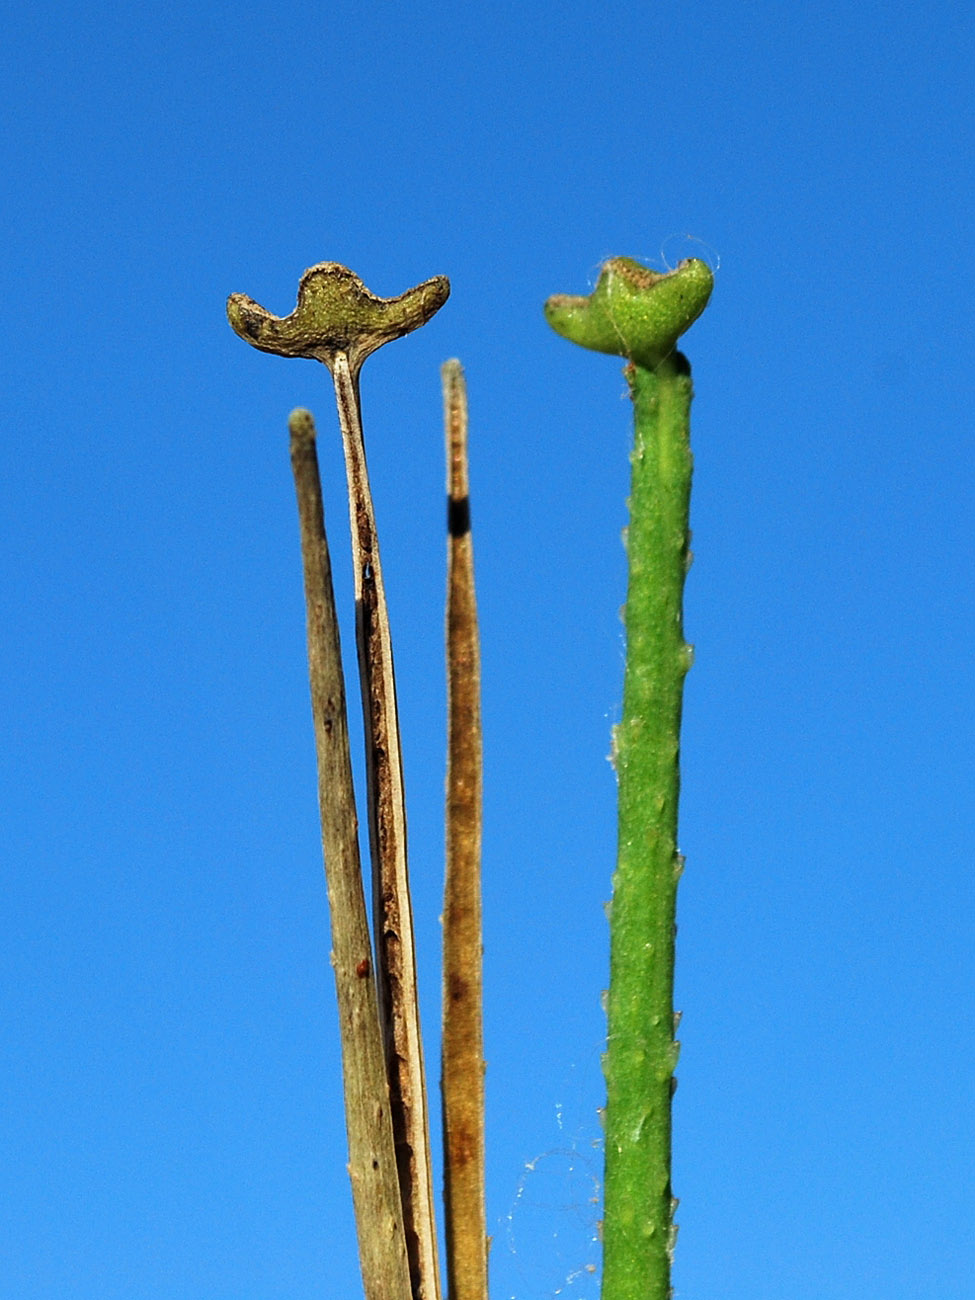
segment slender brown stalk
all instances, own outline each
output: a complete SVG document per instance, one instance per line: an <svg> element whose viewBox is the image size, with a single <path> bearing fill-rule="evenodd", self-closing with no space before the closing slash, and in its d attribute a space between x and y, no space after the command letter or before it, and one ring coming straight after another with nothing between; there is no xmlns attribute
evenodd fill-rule
<svg viewBox="0 0 975 1300"><path fill-rule="evenodd" d="M453 359L442 366L448 469L448 576L446 630L448 699L448 762L446 792L446 876L443 921L443 998L442 1079L448 1296L452 1300L488 1300L485 1174L482 942L480 865L482 829L482 743L480 705L480 659L470 519L467 443L468 419L465 381L460 363Z"/></svg>
<svg viewBox="0 0 975 1300"><path fill-rule="evenodd" d="M404 789L390 629L362 431L357 371L352 370L346 353L336 353L331 365L347 469L357 618L356 623L366 747L370 844L372 853L374 929L378 969L380 1017L384 1028L395 1141L414 1300L440 1300L425 1078L419 1018L414 936L408 872Z"/></svg>
<svg viewBox="0 0 975 1300"><path fill-rule="evenodd" d="M415 951L407 865L402 769L390 633L362 435L358 379L363 361L379 347L422 326L438 311L449 295L449 281L439 275L393 298L381 298L369 291L358 276L339 263L325 262L308 269L300 279L296 308L288 317L276 317L245 294L232 294L227 303L228 320L238 335L260 350L284 356L312 358L327 364L334 382L348 476L357 616L357 639L365 730L378 996L405 1238L413 1300L439 1300L440 1290L430 1157L428 1114L417 996ZM383 1225L358 1219L360 1233L384 1231ZM378 1300L401 1300L391 1292Z"/></svg>
<svg viewBox="0 0 975 1300"><path fill-rule="evenodd" d="M310 412L298 410L290 416L291 456L298 505L307 613L307 638L311 696L318 765L318 787L333 950L332 957L339 1010L350 1174L358 1229L360 1261L366 1300L411 1300L411 1290L386 1074L360 862L339 637L323 511L314 424Z"/></svg>

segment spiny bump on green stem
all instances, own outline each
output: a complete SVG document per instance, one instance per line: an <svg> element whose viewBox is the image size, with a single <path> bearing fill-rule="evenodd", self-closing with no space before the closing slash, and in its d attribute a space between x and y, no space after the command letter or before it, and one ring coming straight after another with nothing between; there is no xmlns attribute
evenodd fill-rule
<svg viewBox="0 0 975 1300"><path fill-rule="evenodd" d="M323 262L305 271L299 283L296 308L288 317L278 318L245 294L231 294L226 305L229 322L239 336L260 350L288 357L302 357L320 360L331 368L337 354L346 354L352 374L357 374L367 356L387 342L400 337L424 325L446 301L450 291L448 279L440 275L387 300L372 293L350 269L335 262Z"/></svg>
<svg viewBox="0 0 975 1300"><path fill-rule="evenodd" d="M604 262L595 289L589 296L554 295L544 304L547 322L558 334L586 348L623 357L650 370L673 351L679 336L698 318L708 303L713 287L713 272L701 259L685 259L671 272L659 273L630 258L616 257Z"/></svg>

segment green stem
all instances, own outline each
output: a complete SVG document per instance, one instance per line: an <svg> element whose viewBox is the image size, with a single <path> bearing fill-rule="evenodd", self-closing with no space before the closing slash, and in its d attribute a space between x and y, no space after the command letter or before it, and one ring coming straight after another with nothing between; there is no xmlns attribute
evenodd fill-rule
<svg viewBox="0 0 975 1300"><path fill-rule="evenodd" d="M555 295L546 302L546 318L556 332L585 348L627 357L626 375L634 405L635 431L628 535L629 581L625 616L627 649L622 720L614 735L619 786L618 859L613 885L607 1051L603 1062L607 1084L602 1300L668 1300L675 1229L671 1185L671 1102L677 1053L673 996L676 885L683 865L676 841L679 786L679 743L683 682L692 657L682 630L682 594L689 553L688 511L692 463L689 446L690 368L674 345L705 308L713 287L713 274L702 261L690 259L664 275L625 257L607 261L590 296Z"/></svg>
<svg viewBox="0 0 975 1300"><path fill-rule="evenodd" d="M691 656L682 631L682 594L688 559L688 515L692 460L689 447L690 372L685 358L675 351L652 371L630 364L625 371L634 405L635 429L628 536L629 583L625 617L627 652L622 720L616 732L616 765L619 782L618 860L613 889L608 1020L603 1300L667 1300L674 1231L671 1183L671 1100L678 1046L674 1040L673 982L676 891L682 863L676 843L679 784L679 739L683 685Z"/></svg>

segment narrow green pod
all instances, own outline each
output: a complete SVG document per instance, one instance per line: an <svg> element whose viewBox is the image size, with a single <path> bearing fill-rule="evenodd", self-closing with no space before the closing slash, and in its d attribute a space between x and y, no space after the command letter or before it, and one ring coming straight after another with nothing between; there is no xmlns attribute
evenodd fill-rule
<svg viewBox="0 0 975 1300"><path fill-rule="evenodd" d="M692 392L689 367L677 352L652 371L626 367L636 418L628 535L629 582L625 616L627 649L622 718L616 732L615 756L619 785L618 856L613 885L608 1013L603 1299L610 1300L662 1300L668 1296L674 1231L671 1180L671 1098L678 1047L674 1039L673 983L676 892L681 862L677 847L680 729L683 683L691 658L682 627L682 594L687 562L691 458L687 433Z"/></svg>
<svg viewBox="0 0 975 1300"><path fill-rule="evenodd" d="M683 587L688 561L691 460L688 425L692 390L689 363L675 348L676 340L706 307L714 279L704 262L686 262L664 277L619 257L607 263L590 298L555 297L546 304L547 319L559 333L582 346L628 357L625 373L634 407L635 441L632 455L627 548L630 575L624 616L627 645L622 718L613 738L619 789L618 853L610 918L610 978L607 1007L605 1154L602 1300L667 1300L675 1233L671 1179L671 1102L677 1053L673 999L676 888L683 861L677 847L680 730L683 684L692 657L683 635Z"/></svg>

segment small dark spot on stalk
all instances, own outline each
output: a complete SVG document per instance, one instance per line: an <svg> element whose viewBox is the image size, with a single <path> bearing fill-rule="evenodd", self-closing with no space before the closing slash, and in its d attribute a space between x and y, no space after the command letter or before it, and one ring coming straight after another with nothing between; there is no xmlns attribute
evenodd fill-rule
<svg viewBox="0 0 975 1300"><path fill-rule="evenodd" d="M458 538L465 536L470 532L471 524L470 504L469 497L457 499L448 496L448 532L451 537Z"/></svg>

